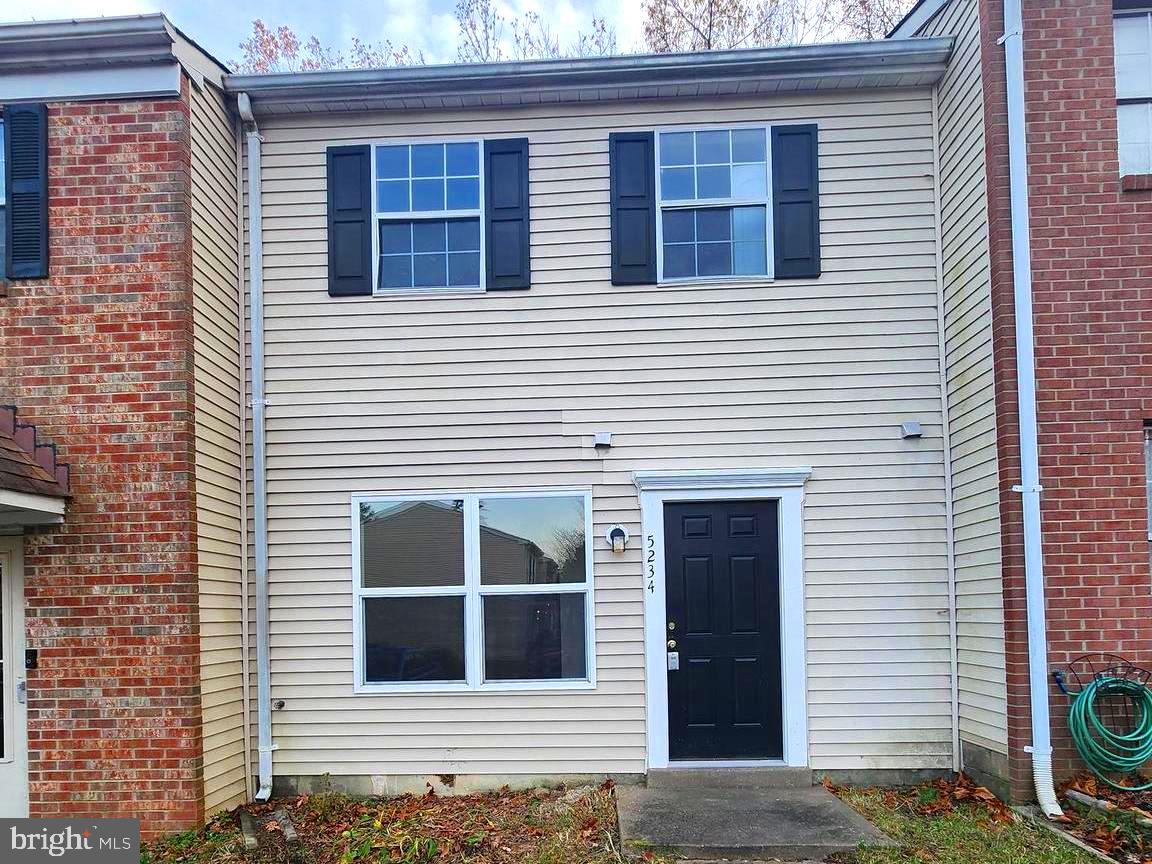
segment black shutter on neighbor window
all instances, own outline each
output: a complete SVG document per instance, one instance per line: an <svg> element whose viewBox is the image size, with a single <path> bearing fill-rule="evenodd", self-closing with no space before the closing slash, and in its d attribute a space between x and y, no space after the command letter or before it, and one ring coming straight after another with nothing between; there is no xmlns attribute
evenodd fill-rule
<svg viewBox="0 0 1152 864"><path fill-rule="evenodd" d="M530 289L529 147L528 138L484 141L485 186L486 291Z"/></svg>
<svg viewBox="0 0 1152 864"><path fill-rule="evenodd" d="M373 279L371 258L372 238L371 154L369 145L328 147L327 156L328 292L332 297L367 296L372 294Z"/></svg>
<svg viewBox="0 0 1152 864"><path fill-rule="evenodd" d="M817 125L812 124L772 126L772 192L775 278L815 278L821 274L820 252Z"/></svg>
<svg viewBox="0 0 1152 864"><path fill-rule="evenodd" d="M614 285L654 284L657 280L656 229L656 200L654 154L654 137L652 132L628 132L609 134L611 239L611 277Z"/></svg>
<svg viewBox="0 0 1152 864"><path fill-rule="evenodd" d="M4 147L6 158L5 188L7 197L4 244L4 273L10 279L43 278L48 276L48 196L47 113L44 104L8 105L4 111Z"/></svg>

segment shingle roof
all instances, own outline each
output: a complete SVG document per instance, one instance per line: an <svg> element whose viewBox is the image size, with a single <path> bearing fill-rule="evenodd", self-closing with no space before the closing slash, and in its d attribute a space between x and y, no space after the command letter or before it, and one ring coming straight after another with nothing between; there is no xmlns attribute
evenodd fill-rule
<svg viewBox="0 0 1152 864"><path fill-rule="evenodd" d="M69 496L69 466L57 462L55 444L38 441L35 427L19 421L15 406L0 406L0 490L11 491L62 498Z"/></svg>

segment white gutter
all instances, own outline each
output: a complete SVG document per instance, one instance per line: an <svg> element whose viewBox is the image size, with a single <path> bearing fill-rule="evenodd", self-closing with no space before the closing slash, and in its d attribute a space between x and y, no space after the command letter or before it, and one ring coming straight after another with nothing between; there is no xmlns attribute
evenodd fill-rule
<svg viewBox="0 0 1152 864"><path fill-rule="evenodd" d="M254 798L259 801L269 800L272 792L272 753L275 748L271 734L271 714L269 640L266 460L265 455L265 416L266 410L264 364L263 269L262 241L261 139L248 95L242 92L237 95L238 111L245 124L248 162L249 224L250 341L253 475L253 510L255 574L258 747L258 771L259 787Z"/></svg>
<svg viewBox="0 0 1152 864"><path fill-rule="evenodd" d="M1035 370L1027 170L1027 153L1024 92L1023 26L1021 0L1003 0L1005 32L1000 41L1005 50L1010 186L1010 196L1021 483L1012 489L1022 495L1032 744L1025 750L1031 754L1035 792L1042 811L1051 818L1063 815L1055 793L1052 774L1052 753L1048 689L1045 593L1042 544L1035 383Z"/></svg>

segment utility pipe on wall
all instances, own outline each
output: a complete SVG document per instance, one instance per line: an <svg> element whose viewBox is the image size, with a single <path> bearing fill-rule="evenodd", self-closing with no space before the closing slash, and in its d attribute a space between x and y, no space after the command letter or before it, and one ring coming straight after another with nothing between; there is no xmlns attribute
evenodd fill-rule
<svg viewBox="0 0 1152 864"><path fill-rule="evenodd" d="M262 242L261 139L248 94L239 92L237 99L238 111L245 125L248 162L249 268L249 292L253 477L253 537L255 565L258 750L258 789L254 798L259 801L269 800L272 792L272 754L275 747L271 738L271 718L268 592L267 503L265 445L265 402Z"/></svg>
<svg viewBox="0 0 1152 864"><path fill-rule="evenodd" d="M1023 25L1021 0L1003 0L1005 34L1000 38L1005 50L1010 188L1010 202L1021 481L1013 490L1022 495L1032 745L1026 749L1031 755L1035 793L1045 815L1052 817L1063 815L1054 790L1049 704L1045 593L1042 544L1035 383L1035 372L1024 85Z"/></svg>

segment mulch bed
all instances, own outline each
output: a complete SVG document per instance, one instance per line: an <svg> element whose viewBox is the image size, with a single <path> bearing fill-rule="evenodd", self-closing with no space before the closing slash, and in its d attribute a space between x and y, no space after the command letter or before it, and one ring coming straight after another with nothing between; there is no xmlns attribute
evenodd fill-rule
<svg viewBox="0 0 1152 864"><path fill-rule="evenodd" d="M454 796L425 795L359 799L332 792L247 806L260 843L257 851L245 851L239 828L239 811L220 816L201 831L153 845L143 860L151 864L349 864L364 862L375 864L614 864L620 863L614 798L611 782L595 788L512 791ZM298 839L290 843L276 814L279 809L287 812Z"/></svg>

